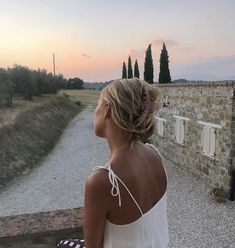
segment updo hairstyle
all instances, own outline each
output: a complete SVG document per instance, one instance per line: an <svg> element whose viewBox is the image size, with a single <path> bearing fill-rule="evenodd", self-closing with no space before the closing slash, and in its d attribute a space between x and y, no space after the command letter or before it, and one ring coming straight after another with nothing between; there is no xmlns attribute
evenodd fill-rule
<svg viewBox="0 0 235 248"><path fill-rule="evenodd" d="M144 103L146 99L146 92L149 91L149 98L150 102L156 101L160 94L160 92L157 87L137 78L133 78L129 79L124 79L116 80L107 86L102 90L100 95L101 99L107 101L111 106L111 117L112 119L118 127L126 131L128 136L129 136L130 140L134 141L138 139L142 141L147 140L153 133L155 128L155 124L154 113L151 111L147 111L143 117L143 115L145 110ZM141 122L140 119L144 119Z"/></svg>

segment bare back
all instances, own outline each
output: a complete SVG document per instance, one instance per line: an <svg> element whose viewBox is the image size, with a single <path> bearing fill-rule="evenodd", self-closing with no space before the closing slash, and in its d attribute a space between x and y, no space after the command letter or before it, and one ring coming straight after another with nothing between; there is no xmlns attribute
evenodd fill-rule
<svg viewBox="0 0 235 248"><path fill-rule="evenodd" d="M156 150L149 146L139 143L132 152L124 153L120 154L111 160L110 163L113 171L125 184L139 205L143 213L148 212L163 196L166 191L167 185L167 179L161 158ZM120 208L118 205L118 199L110 195L110 209L107 217L110 222L119 225L131 223L141 217L139 210L125 188L120 183L120 192L122 199L122 204Z"/></svg>

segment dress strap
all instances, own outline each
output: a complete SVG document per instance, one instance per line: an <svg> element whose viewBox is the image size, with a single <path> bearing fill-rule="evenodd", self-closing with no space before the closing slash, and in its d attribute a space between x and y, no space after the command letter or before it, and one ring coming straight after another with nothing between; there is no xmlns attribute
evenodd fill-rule
<svg viewBox="0 0 235 248"><path fill-rule="evenodd" d="M146 145L153 148L156 152L157 150L158 155L161 157L164 170L166 175L167 180L168 182L168 177L165 166L163 162L163 158L161 154L162 153L160 153L158 148L152 144L148 143L145 143L145 145Z"/></svg>
<svg viewBox="0 0 235 248"><path fill-rule="evenodd" d="M94 171L100 169L104 169L108 170L108 172L109 180L112 186L111 193L114 196L118 196L119 204L119 208L121 205L121 198L119 186L118 181L118 179L127 191L135 203L141 214L142 216L143 214L143 213L140 207L136 201L133 196L128 189L121 179L114 173L109 163L105 164L107 165L101 166L97 166L92 169L92 171Z"/></svg>

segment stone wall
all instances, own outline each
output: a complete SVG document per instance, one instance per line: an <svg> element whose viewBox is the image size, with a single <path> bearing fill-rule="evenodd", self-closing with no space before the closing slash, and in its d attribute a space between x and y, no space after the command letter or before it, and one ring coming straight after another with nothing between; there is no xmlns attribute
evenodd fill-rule
<svg viewBox="0 0 235 248"><path fill-rule="evenodd" d="M56 246L60 240L67 239L83 239L83 230L82 226L83 220L83 208L75 208L76 209L53 210L55 211L33 213L31 214L23 214L11 216L0 217L0 248L52 248Z"/></svg>
<svg viewBox="0 0 235 248"><path fill-rule="evenodd" d="M179 166L190 171L196 176L201 177L209 186L214 187L222 186L229 191L230 179L230 170L235 167L235 81L223 81L221 82L206 82L184 83L158 84L157 85L161 93L160 99L162 106L161 110L156 115L156 124L159 122L158 118L165 119L163 123L163 135L159 135L159 127L156 125L156 129L151 141L159 148L163 156L170 160ZM198 121L217 125L215 129L215 151L213 151L213 156L207 156L202 151L202 125ZM176 115L185 118L183 127L184 139L182 143L176 141L175 131Z"/></svg>
<svg viewBox="0 0 235 248"><path fill-rule="evenodd" d="M232 111L232 122L231 126L232 132L232 138L231 136L232 141L231 148L231 152L230 156L232 161L231 162L233 166L233 169L235 169L235 87L233 90L233 96Z"/></svg>

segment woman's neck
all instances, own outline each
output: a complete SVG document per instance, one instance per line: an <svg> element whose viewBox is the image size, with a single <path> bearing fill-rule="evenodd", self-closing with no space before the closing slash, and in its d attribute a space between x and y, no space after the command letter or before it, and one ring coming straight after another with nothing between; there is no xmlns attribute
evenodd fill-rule
<svg viewBox="0 0 235 248"><path fill-rule="evenodd" d="M107 123L105 135L105 137L108 143L111 153L111 158L112 158L121 152L123 153L125 151L130 152L132 147L137 143L137 140L133 141L130 137L129 133L128 133L120 128L114 123L112 119L110 119Z"/></svg>
<svg viewBox="0 0 235 248"><path fill-rule="evenodd" d="M111 154L111 158L112 158L118 155L119 153L130 152L132 147L133 146L137 143L139 142L137 141L133 141L121 138L120 139L110 140L108 140L108 144L110 148Z"/></svg>

